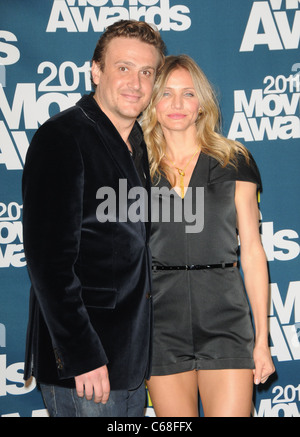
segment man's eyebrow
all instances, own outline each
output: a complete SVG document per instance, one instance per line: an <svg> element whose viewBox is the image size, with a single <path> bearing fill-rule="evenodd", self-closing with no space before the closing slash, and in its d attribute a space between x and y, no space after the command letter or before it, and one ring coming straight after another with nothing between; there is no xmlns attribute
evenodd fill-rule
<svg viewBox="0 0 300 437"><path fill-rule="evenodd" d="M117 61L116 60L115 64L120 64L120 63L128 65L135 65L135 64L129 61L123 60L121 59Z"/></svg>
<svg viewBox="0 0 300 437"><path fill-rule="evenodd" d="M115 65L122 64L135 67L136 65L136 64L130 61L120 60L119 60L115 62ZM149 69L156 70L156 67L152 65L146 66L148 65L144 66L143 66L138 69L144 70L145 69Z"/></svg>

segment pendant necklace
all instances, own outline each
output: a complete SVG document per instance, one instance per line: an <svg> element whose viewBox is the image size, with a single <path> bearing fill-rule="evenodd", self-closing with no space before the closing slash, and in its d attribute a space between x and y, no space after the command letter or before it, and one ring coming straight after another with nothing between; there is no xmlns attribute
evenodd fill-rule
<svg viewBox="0 0 300 437"><path fill-rule="evenodd" d="M197 149L194 153L191 158L187 163L183 169L180 168L176 166L174 162L168 158L166 154L164 155L167 159L167 160L171 162L174 168L178 171L179 177L179 183L181 195L182 200L183 199L185 194L184 191L184 182L185 170L186 170L188 166L196 155L196 154L200 152L200 147L197 147Z"/></svg>

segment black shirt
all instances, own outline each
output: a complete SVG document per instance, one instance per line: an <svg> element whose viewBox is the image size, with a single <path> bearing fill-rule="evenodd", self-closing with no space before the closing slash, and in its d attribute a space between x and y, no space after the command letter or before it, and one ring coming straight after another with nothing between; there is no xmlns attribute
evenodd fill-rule
<svg viewBox="0 0 300 437"><path fill-rule="evenodd" d="M146 185L146 177L144 172L143 169L142 161L143 157L143 150L141 145L143 141L143 137L142 133L137 124L138 123L135 123L131 132L129 136L129 141L132 149L132 153L130 153L143 186L144 188Z"/></svg>

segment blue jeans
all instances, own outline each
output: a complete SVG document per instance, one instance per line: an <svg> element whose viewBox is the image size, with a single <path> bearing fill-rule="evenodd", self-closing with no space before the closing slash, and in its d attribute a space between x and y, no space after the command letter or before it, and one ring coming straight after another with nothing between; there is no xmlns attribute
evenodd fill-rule
<svg viewBox="0 0 300 437"><path fill-rule="evenodd" d="M144 382L138 389L129 391L125 390L119 390L111 391L109 399L106 404L96 403L92 400L88 401L85 397L81 398L77 396L76 389L63 388L58 386L41 384L40 386L43 398L50 417L143 417L146 399L146 392Z"/></svg>

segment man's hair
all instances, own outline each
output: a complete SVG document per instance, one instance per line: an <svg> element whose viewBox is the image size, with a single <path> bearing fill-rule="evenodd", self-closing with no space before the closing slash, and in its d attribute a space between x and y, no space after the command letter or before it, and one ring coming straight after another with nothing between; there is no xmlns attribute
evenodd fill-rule
<svg viewBox="0 0 300 437"><path fill-rule="evenodd" d="M166 48L159 32L146 22L133 20L121 20L117 22L107 27L107 28L98 41L93 55L92 62L94 61L99 64L101 70L104 71L105 61L105 57L108 45L111 40L118 37L133 38L140 40L140 41L154 46L157 50L160 56L160 61L158 66L158 70L163 65ZM96 87L92 80L92 84L94 88Z"/></svg>

